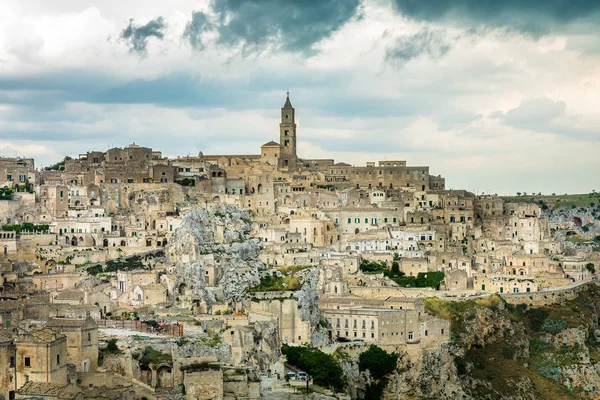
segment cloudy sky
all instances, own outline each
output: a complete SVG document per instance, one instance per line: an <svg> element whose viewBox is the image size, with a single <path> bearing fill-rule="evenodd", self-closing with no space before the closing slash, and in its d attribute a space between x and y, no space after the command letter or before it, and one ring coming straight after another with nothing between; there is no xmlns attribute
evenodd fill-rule
<svg viewBox="0 0 600 400"><path fill-rule="evenodd" d="M308 158L329 157L359 166L370 160L406 160L411 165L430 165L432 173L445 175L447 187L503 194L522 192L585 192L600 188L600 2L596 0L452 0L216 0L212 1L162 0L3 0L0 4L0 155L34 156L40 166L52 164L65 156L135 143L158 149L169 156L199 153L258 153L260 144L278 138L279 110L289 89L299 124L299 155Z"/></svg>

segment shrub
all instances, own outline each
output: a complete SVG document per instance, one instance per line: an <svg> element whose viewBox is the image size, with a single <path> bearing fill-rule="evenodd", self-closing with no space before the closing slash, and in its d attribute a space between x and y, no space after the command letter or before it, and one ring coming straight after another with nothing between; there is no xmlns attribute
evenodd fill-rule
<svg viewBox="0 0 600 400"><path fill-rule="evenodd" d="M216 370L220 370L221 366L218 364L211 363L207 362L198 362L187 365L179 367L182 372L194 372L201 371Z"/></svg>
<svg viewBox="0 0 600 400"><path fill-rule="evenodd" d="M102 265L98 264L97 265L88 267L87 269L87 273L92 276L95 276L103 272L103 270Z"/></svg>
<svg viewBox="0 0 600 400"><path fill-rule="evenodd" d="M398 354L391 354L380 348L372 344L368 350L360 354L359 359L359 370L362 371L369 370L373 379L381 379L395 370L398 357Z"/></svg>
<svg viewBox="0 0 600 400"><path fill-rule="evenodd" d="M282 352L287 358L288 363L297 367L308 373L312 378L315 384L320 386L332 388L337 391L341 391L345 388L347 384L341 368L331 355L326 354L316 348L301 346L291 346L284 344L282 347Z"/></svg>
<svg viewBox="0 0 600 400"><path fill-rule="evenodd" d="M552 334L556 334L560 332L566 328L567 326L567 322L563 320L555 320L548 318L547 318L541 327L541 330Z"/></svg>
<svg viewBox="0 0 600 400"><path fill-rule="evenodd" d="M544 309L531 308L525 312L528 321L530 326L533 331L540 331L548 318L549 312Z"/></svg>
<svg viewBox="0 0 600 400"><path fill-rule="evenodd" d="M586 264L586 268L591 274L595 274L595 267L593 263L588 263Z"/></svg>
<svg viewBox="0 0 600 400"><path fill-rule="evenodd" d="M140 360L140 365L148 365L152 364L157 365L163 363L172 363L172 356L169 354L163 353L154 349L150 346L146 346Z"/></svg>
<svg viewBox="0 0 600 400"><path fill-rule="evenodd" d="M109 340L108 341L107 346L104 350L103 348L103 353L108 354L122 354L122 352L117 345L117 339L111 339Z"/></svg>

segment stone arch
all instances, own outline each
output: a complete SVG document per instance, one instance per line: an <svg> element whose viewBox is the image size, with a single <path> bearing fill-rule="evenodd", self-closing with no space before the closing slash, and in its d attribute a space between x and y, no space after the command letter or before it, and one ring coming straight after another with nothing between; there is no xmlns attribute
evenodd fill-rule
<svg viewBox="0 0 600 400"><path fill-rule="evenodd" d="M157 375L157 387L162 388L169 388L173 387L173 381L172 366L167 364L162 364L157 367L156 371Z"/></svg>
<svg viewBox="0 0 600 400"><path fill-rule="evenodd" d="M181 283L178 287L177 289L177 293L180 295L186 295L188 286L187 285L186 283Z"/></svg>
<svg viewBox="0 0 600 400"><path fill-rule="evenodd" d="M215 202L220 202L220 197L218 196L214 196L212 200Z"/></svg>
<svg viewBox="0 0 600 400"><path fill-rule="evenodd" d="M163 241L162 247L163 246L164 248L167 244L167 240L166 237Z"/></svg>
<svg viewBox="0 0 600 400"><path fill-rule="evenodd" d="M360 231L360 229L358 228L355 229L355 234L358 234Z"/></svg>
<svg viewBox="0 0 600 400"><path fill-rule="evenodd" d="M147 385L152 386L152 376L153 374L151 368L147 365L140 365L140 381L146 384Z"/></svg>
<svg viewBox="0 0 600 400"><path fill-rule="evenodd" d="M262 194L263 192L263 186L262 184L258 184L257 189L258 194Z"/></svg>
<svg viewBox="0 0 600 400"><path fill-rule="evenodd" d="M71 245L73 246L77 246L78 242L77 243L77 238L75 237L74 236L71 240Z"/></svg>
<svg viewBox="0 0 600 400"><path fill-rule="evenodd" d="M103 241L103 247L108 247L109 243L108 239L105 238Z"/></svg>
<svg viewBox="0 0 600 400"><path fill-rule="evenodd" d="M292 200L291 196L285 196L283 200L283 204L286 205L288 204L292 204Z"/></svg>
<svg viewBox="0 0 600 400"><path fill-rule="evenodd" d="M125 240L121 240L120 245L121 246L126 246L126 241Z"/></svg>
<svg viewBox="0 0 600 400"><path fill-rule="evenodd" d="M152 245L152 239L148 238L146 240L146 245L147 247L151 247Z"/></svg>

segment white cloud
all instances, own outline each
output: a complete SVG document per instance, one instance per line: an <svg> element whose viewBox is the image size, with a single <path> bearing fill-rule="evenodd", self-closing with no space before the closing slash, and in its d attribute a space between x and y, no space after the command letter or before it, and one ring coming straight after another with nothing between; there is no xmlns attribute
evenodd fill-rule
<svg viewBox="0 0 600 400"><path fill-rule="evenodd" d="M597 180L600 122L600 51L596 51L595 35L545 35L539 39L494 31L476 35L446 26L450 49L433 57L426 51L401 66L386 61L386 52L400 38L409 38L425 29L442 29L434 25L413 21L392 12L387 1L364 1L361 18L355 18L315 46L318 52L310 57L284 52L243 55L234 49L218 45L216 32L208 33L205 51L195 51L180 38L193 10L208 10L208 0L197 2L59 0L51 2L7 0L0 10L0 150L38 157L42 164L54 163L65 153L72 154L136 141L172 155L192 153L257 153L262 142L278 139L278 114L286 88L291 90L299 121L299 148L302 156L332 158L358 165L370 160L405 158L412 165L431 165L431 173L446 175L448 187L484 188L503 193L527 190L558 192L591 189ZM128 46L117 38L131 17L140 25L162 15L168 26L163 40L150 39L145 59L129 52Z"/></svg>

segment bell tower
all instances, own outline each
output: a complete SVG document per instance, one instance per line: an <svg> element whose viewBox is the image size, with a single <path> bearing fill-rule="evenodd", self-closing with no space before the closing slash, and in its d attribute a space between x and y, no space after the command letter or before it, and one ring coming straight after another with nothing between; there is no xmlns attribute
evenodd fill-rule
<svg viewBox="0 0 600 400"><path fill-rule="evenodd" d="M295 169L297 160L296 147L296 134L295 111L289 99L289 92L288 90L285 103L281 110L280 137L280 144L281 148L280 159L280 168L286 168L289 170Z"/></svg>

